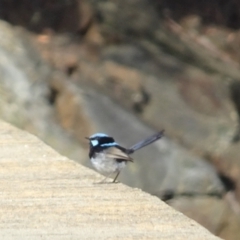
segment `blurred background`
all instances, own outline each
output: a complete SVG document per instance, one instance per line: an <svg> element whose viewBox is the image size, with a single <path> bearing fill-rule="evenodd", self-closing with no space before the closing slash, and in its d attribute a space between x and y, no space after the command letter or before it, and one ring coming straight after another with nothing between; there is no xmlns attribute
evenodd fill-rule
<svg viewBox="0 0 240 240"><path fill-rule="evenodd" d="M137 152L134 156L135 162L122 171L119 180L127 185L140 188L160 198L173 207L194 219L222 239L240 239L240 127L239 123L240 109L240 2L236 0L198 1L194 0L31 0L0 0L0 117L5 120L37 136L61 153L91 168L88 156L88 142L83 138L97 132L104 132L112 136L121 144L127 147L161 129L165 129L166 136L160 141Z"/></svg>

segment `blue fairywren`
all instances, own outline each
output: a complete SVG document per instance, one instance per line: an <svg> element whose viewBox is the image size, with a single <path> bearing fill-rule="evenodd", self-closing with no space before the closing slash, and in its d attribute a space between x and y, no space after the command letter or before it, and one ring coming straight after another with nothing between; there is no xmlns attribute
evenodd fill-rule
<svg viewBox="0 0 240 240"><path fill-rule="evenodd" d="M117 178L119 175L121 170L126 166L127 162L133 162L133 159L129 155L133 153L137 150L146 146L160 139L164 135L164 130L163 130L139 142L128 149L121 146L115 142L114 138L102 133L97 133L85 138L89 140L90 147L89 156L92 163L96 170L107 175L107 178L111 176L112 174L116 174L115 179L114 177L113 183L116 182Z"/></svg>

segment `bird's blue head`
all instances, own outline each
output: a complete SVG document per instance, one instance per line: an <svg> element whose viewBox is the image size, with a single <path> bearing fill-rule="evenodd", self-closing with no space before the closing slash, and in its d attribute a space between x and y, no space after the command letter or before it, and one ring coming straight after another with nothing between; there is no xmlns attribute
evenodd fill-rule
<svg viewBox="0 0 240 240"><path fill-rule="evenodd" d="M114 138L111 137L106 134L102 133L97 133L95 134L94 134L87 138L89 141L91 147L94 148L103 147L101 148L116 146L117 144L114 139Z"/></svg>

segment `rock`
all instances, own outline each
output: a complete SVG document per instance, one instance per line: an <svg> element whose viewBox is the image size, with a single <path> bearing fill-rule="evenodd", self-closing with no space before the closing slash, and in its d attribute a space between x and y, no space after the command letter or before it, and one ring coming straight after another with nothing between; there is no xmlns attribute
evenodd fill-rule
<svg viewBox="0 0 240 240"><path fill-rule="evenodd" d="M11 24L19 26L23 26L33 31L39 32L43 30L51 28L57 31L77 31L81 26L80 17L79 17L81 5L79 1L75 0L64 1L54 2L49 3L48 1L44 0L34 1L28 0L24 0L18 3L14 2L5 1L1 2L0 17L10 22Z"/></svg>
<svg viewBox="0 0 240 240"><path fill-rule="evenodd" d="M131 82L132 77L126 75L121 67L130 68L128 72L134 71L138 77L138 83L150 97L151 101L141 109L139 116L150 125L159 128L164 127L170 136L178 140L188 148L198 152L202 157L210 154L220 154L231 145L231 140L234 135L237 122L237 115L232 105L232 101L229 97L229 90L226 78L239 78L240 74L237 63L228 56L207 39L202 36L198 38L188 35L177 23L162 21L151 4L145 5L147 1L129 1L126 8L121 1L114 1L92 1L96 15L101 16L99 20L105 39L112 39L111 35L118 35L122 41L105 48L100 56L106 65L112 65L112 70L105 68L101 69L102 79L107 79L118 66L118 77L115 73L115 81L119 81L118 89L122 89L125 81ZM118 95L111 88L108 94L132 111L134 103L130 93L126 94L126 91L118 91ZM136 25L136 20L147 23L148 27L144 24ZM120 8L124 10L116 14L116 10ZM106 80L106 85L102 85L102 88L108 88ZM172 56L168 54L170 48ZM134 13L135 18L129 13ZM133 89L132 95L136 94ZM139 8L145 11L138 10Z"/></svg>
<svg viewBox="0 0 240 240"><path fill-rule="evenodd" d="M163 126L171 137L178 139L186 146L190 148L204 156L210 153L218 154L231 145L231 140L235 133L235 127L237 124L237 116L234 109L231 98L229 98L229 90L226 85L220 84L221 79L216 76L211 76L196 68L185 64L176 59L169 58L160 51L154 55L162 55L163 59L156 62L140 48L122 45L121 47L111 47L102 52L103 61L102 68L95 67L95 72L93 78L100 75L104 81L100 83L97 82L97 88L106 93L130 110L134 110L134 96L138 95L143 96L141 89L148 95L148 101L138 116L152 126L159 128ZM166 57L165 65L163 62ZM110 85L111 81L115 84ZM99 71L99 75L95 74Z"/></svg>
<svg viewBox="0 0 240 240"><path fill-rule="evenodd" d="M208 228L212 233L224 239L228 239L237 240L240 233L239 228L240 221L238 216L233 213L228 203L216 198L208 196L204 196L182 197L180 196L168 202L171 206L180 211L185 213L188 217L193 218L199 223L204 226ZM201 208L201 211L198 210Z"/></svg>
<svg viewBox="0 0 240 240"><path fill-rule="evenodd" d="M9 104L7 105L8 111L2 109L2 114L9 120L14 121L13 116L21 116L21 111L24 111L23 115L30 120L31 117L33 126L35 123L38 127L43 128L48 127L45 125L43 126L41 121L38 121L49 114L49 108L45 107L49 91L46 79L51 77L50 69L37 55L37 53L33 47L27 37L27 33L20 29L16 30L6 23L2 21L0 23L1 32L0 41L0 49L1 53L0 63L1 79L0 77L1 89L1 96L2 100ZM21 119L14 119L21 126ZM42 73L38 75L36 72ZM2 107L5 107L2 103Z"/></svg>
<svg viewBox="0 0 240 240"><path fill-rule="evenodd" d="M240 158L239 149L239 143L237 143L231 146L232 147L227 148L223 154L217 157L213 160L220 170L233 181L235 185L233 190L237 191L236 192L237 198L239 203L240 195L240 179L239 175L240 173L240 169L239 156Z"/></svg>
<svg viewBox="0 0 240 240"><path fill-rule="evenodd" d="M59 127L54 118L54 110L50 104L51 88L50 90L49 82L56 78L53 69L47 64L41 58L31 42L30 37L27 32L22 29L14 28L5 22L0 21L0 78L0 114L2 118L41 137L45 141L58 149L63 153L68 154L73 157L82 157L84 150L65 132Z"/></svg>

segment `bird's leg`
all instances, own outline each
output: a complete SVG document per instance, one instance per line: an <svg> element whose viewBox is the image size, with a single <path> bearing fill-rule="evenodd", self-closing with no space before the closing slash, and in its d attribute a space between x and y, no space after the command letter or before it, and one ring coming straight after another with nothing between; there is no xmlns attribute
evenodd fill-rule
<svg viewBox="0 0 240 240"><path fill-rule="evenodd" d="M116 183L116 181L120 173L120 171L118 171L116 176L113 181L113 183Z"/></svg>
<svg viewBox="0 0 240 240"><path fill-rule="evenodd" d="M110 175L114 174L112 173L108 175L104 178L104 179L99 182L95 183L97 184L101 184L106 183L106 180L112 176ZM118 171L117 174L114 179L112 183L116 183L116 181L120 173L120 171Z"/></svg>
<svg viewBox="0 0 240 240"><path fill-rule="evenodd" d="M95 183L97 184L101 184L106 183L106 180L111 177L111 175L114 173L111 173L104 178L104 179L99 182Z"/></svg>

